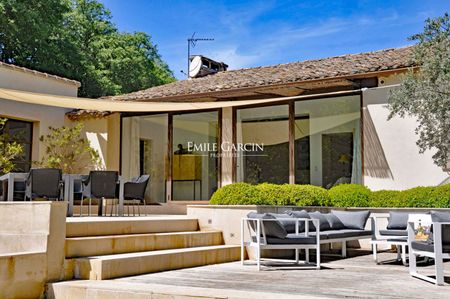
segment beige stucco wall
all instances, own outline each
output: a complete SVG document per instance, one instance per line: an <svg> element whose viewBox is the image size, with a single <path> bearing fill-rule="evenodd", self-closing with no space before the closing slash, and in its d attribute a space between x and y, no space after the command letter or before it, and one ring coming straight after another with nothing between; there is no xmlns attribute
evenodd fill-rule
<svg viewBox="0 0 450 299"><path fill-rule="evenodd" d="M432 157L435 151L429 150L421 154L416 143L418 136L414 133L418 123L415 118L411 117L400 118L396 117L388 121L389 110L386 106L389 92L393 87L379 87L366 90L363 93L364 145L364 184L373 190L388 189L401 190L419 186L432 186L437 185L450 176L439 167L434 164Z"/></svg>
<svg viewBox="0 0 450 299"><path fill-rule="evenodd" d="M50 77L46 77L17 69L14 69L0 65L0 88L14 89L17 90L33 92L76 97L78 90L78 84L74 84L73 82L60 80Z"/></svg>

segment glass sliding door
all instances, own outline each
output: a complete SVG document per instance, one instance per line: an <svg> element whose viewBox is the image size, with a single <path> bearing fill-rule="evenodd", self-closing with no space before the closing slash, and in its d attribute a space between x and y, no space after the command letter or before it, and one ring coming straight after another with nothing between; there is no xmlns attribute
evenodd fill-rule
<svg viewBox="0 0 450 299"><path fill-rule="evenodd" d="M237 139L236 150L237 181L247 182L253 184L263 183L264 182L281 184L289 182L289 109L288 105L266 106L265 107L237 109L236 136Z"/></svg>
<svg viewBox="0 0 450 299"><path fill-rule="evenodd" d="M14 165L13 172L27 172L30 170L32 162L32 152L33 124L34 123L30 122L12 119L7 119L4 127L0 128L0 134L4 134L9 142L16 142L22 146L22 152L12 161Z"/></svg>
<svg viewBox="0 0 450 299"><path fill-rule="evenodd" d="M168 159L167 153L168 141L168 114L160 114L160 115L126 117L122 118L122 176L127 179L144 174L150 174L150 179L146 191L146 200L148 203L155 202L166 202L166 188L167 174L166 167Z"/></svg>
<svg viewBox="0 0 450 299"><path fill-rule="evenodd" d="M330 188L336 184L347 183L361 183L361 147L360 124L360 96L346 96L341 97L301 101L295 102L295 180L297 184L310 184Z"/></svg>
<svg viewBox="0 0 450 299"><path fill-rule="evenodd" d="M216 110L212 112L205 112L173 115L172 151L172 200L184 201L203 200L208 200L212 194L218 187L218 163L219 135L219 114Z"/></svg>

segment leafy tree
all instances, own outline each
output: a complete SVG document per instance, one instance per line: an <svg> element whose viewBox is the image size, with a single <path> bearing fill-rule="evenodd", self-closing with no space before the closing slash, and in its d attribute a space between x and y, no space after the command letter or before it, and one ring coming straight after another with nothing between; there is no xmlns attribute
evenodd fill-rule
<svg viewBox="0 0 450 299"><path fill-rule="evenodd" d="M389 97L390 119L396 115L402 117L409 115L418 118L418 126L415 131L419 136L417 143L421 153L432 148L437 150L433 157L435 164L444 168L448 161L450 149L450 34L449 14L447 12L444 16L433 19L426 19L424 31L411 37L410 40L418 41L413 50L413 58L420 67L418 72L411 70L406 77L400 88L392 92Z"/></svg>
<svg viewBox="0 0 450 299"><path fill-rule="evenodd" d="M65 173L73 174L74 173L85 173L92 169L100 169L100 162L99 153L91 147L89 141L82 136L83 123L79 123L73 127L68 127L64 126L60 128L49 127L50 133L40 137L40 141L43 142L46 147L45 157L39 162L36 163L42 167L60 168Z"/></svg>
<svg viewBox="0 0 450 299"><path fill-rule="evenodd" d="M16 141L12 141L9 135L4 132L4 127L7 120L8 119L0 119L0 174L7 173L13 170L14 166L13 160L21 154L23 150L23 146Z"/></svg>
<svg viewBox="0 0 450 299"><path fill-rule="evenodd" d="M131 33L120 33L111 20L111 13L102 4L95 0L44 0L40 1L10 0L4 0L0 4L0 59L5 61L70 78L78 80L82 83L79 94L88 97L97 97L131 92L174 81L173 74L162 60L149 35L141 32ZM34 10L35 2L41 3L38 9ZM57 5L60 9L53 10L52 5ZM17 28L11 31L10 27ZM29 22L34 26L28 26Z"/></svg>

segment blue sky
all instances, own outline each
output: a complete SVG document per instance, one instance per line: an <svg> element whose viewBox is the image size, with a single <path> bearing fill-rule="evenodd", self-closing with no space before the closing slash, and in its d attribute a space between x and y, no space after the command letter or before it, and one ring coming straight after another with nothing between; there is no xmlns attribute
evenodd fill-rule
<svg viewBox="0 0 450 299"><path fill-rule="evenodd" d="M425 18L438 16L450 10L450 0L389 0L331 1L327 0L307 1L218 1L132 0L100 0L112 13L114 22L120 30L129 32L142 31L150 34L160 53L178 79L186 78L179 70L186 70L187 44L186 40L194 31L198 37L213 37L216 41L199 43L193 50L193 54L201 54L229 64L230 69L261 66L353 53L403 46L412 43L407 41L407 37L422 30Z"/></svg>

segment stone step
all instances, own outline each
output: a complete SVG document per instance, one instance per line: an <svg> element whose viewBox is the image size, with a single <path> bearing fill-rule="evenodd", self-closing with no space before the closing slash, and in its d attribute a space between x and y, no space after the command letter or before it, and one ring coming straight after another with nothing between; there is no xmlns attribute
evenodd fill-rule
<svg viewBox="0 0 450 299"><path fill-rule="evenodd" d="M139 234L152 233L179 232L194 231L198 231L198 220L194 218L188 218L184 216L158 217L154 216L155 217L73 217L67 218L66 227L66 237L73 237L101 236L112 235Z"/></svg>
<svg viewBox="0 0 450 299"><path fill-rule="evenodd" d="M129 253L99 256L93 256L73 259L74 279L80 279L101 280L142 274L163 271L186 268L214 264L240 260L240 246L236 245L218 245L216 246L210 246L187 248L173 249L144 252Z"/></svg>
<svg viewBox="0 0 450 299"><path fill-rule="evenodd" d="M183 248L199 247L204 246L219 245L223 244L222 232L218 231L193 231L191 232L152 233L148 234L114 235L106 236L74 237L66 238L66 258L93 256L96 255L106 255L135 252Z"/></svg>

